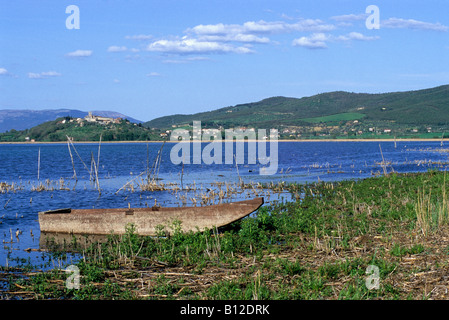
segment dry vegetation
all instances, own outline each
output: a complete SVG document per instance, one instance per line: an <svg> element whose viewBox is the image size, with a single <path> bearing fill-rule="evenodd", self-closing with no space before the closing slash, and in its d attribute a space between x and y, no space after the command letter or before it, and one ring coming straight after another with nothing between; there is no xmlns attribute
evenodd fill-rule
<svg viewBox="0 0 449 320"><path fill-rule="evenodd" d="M82 247L77 265L80 269L81 285L79 290L67 289L65 285L67 274L59 268L44 272L35 271L22 274L3 269L0 275L3 279L9 277L9 289L4 294L8 297L20 296L31 299L143 299L407 299L447 299L449 286L449 229L446 172L430 171L422 174L394 174L357 181L303 185L281 185L276 187L290 192L294 201L270 205L259 209L258 213L224 229L182 234L178 225L167 226L175 230L172 237L161 236L150 238L136 235L132 226L128 226L128 233L122 237L112 236L106 241ZM370 264L379 268L379 287L369 290L366 284L371 275L366 273ZM64 262L64 250L52 252Z"/></svg>

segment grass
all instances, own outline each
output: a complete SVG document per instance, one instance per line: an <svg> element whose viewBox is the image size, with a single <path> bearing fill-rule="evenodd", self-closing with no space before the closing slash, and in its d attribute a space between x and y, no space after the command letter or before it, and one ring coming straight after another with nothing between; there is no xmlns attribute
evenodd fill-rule
<svg viewBox="0 0 449 320"><path fill-rule="evenodd" d="M263 207L255 215L234 223L224 229L182 233L176 223L172 226L173 236L144 237L137 235L131 224L124 236L110 236L107 241L79 249L82 254L77 263L81 278L80 290L66 289L67 274L60 268L45 272L29 270L20 275L5 268L0 273L1 279L8 278L9 287L6 294L31 299L171 299L403 299L447 299L449 263L448 212L446 172L430 171L425 173L393 174L356 181L302 185L296 184L281 186L293 194L298 201L279 203ZM371 265L378 266L379 288L369 290L366 284L368 278L367 269Z"/></svg>

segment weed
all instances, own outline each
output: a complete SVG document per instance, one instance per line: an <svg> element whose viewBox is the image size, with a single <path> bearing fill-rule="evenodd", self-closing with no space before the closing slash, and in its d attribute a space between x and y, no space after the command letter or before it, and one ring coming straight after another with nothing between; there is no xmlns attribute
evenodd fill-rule
<svg viewBox="0 0 449 320"><path fill-rule="evenodd" d="M448 207L445 173L433 171L419 174L391 174L358 181L343 181L331 184L323 182L306 185L297 184L272 186L292 193L293 201L268 204L256 213L225 228L183 233L177 220L168 226L159 226L157 237L138 236L134 225L128 225L124 235L110 235L105 242L95 243L84 249L77 263L81 276L81 289L68 291L63 285L67 274L56 270L36 273L14 280L21 289L40 298L64 297L70 299L180 299L398 299L449 298L443 294L436 296L438 290L426 287L427 283L442 286L447 263L449 243L445 235L448 230ZM380 289L368 290L366 286L366 271L369 264L379 267ZM55 253L55 259L64 260L64 248L60 254ZM228 184L225 192L236 192ZM421 279L426 277L423 286Z"/></svg>
<svg viewBox="0 0 449 320"><path fill-rule="evenodd" d="M402 246L399 244L394 244L391 250L390 251L391 255L395 256L400 257L408 255L412 255L421 253L424 251L424 247L420 244L417 244L409 248Z"/></svg>

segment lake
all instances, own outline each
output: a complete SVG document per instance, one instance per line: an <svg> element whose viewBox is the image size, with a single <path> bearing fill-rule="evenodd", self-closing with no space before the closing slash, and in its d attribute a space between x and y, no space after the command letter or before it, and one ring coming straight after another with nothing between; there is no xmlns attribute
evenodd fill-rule
<svg viewBox="0 0 449 320"><path fill-rule="evenodd" d="M383 174L384 170L388 172L419 172L431 169L446 170L449 164L449 148L438 141L392 141L385 142L371 141L320 141L305 142L278 142L278 172L273 175L259 175L261 164L198 164L174 165L170 159L170 151L174 144L150 143L104 143L100 146L94 143L79 143L69 147L66 143L56 144L0 144L0 236L2 243L0 250L0 266L10 266L43 263L47 263L48 267L57 266L57 262L48 262L46 252L30 251L25 249L39 249L39 233L38 212L58 208L98 208L151 206L156 203L165 206L200 205L202 199L206 204L217 203L220 190L225 202L262 194L268 202L289 199L289 194L275 194L250 188L243 191L238 188L239 179L246 183L260 184L274 182L302 183L324 181L337 181L347 179L361 179ZM142 190L140 186L147 177L147 168L157 168L157 182L167 190L161 191ZM161 151L161 161L156 163L158 152ZM94 168L98 163L97 176Z"/></svg>

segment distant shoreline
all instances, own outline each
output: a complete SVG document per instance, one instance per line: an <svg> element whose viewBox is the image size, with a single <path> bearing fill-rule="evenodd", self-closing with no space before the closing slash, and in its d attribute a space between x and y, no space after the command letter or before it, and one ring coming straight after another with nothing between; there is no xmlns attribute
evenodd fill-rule
<svg viewBox="0 0 449 320"><path fill-rule="evenodd" d="M434 141L438 141L449 142L449 138L442 139L436 138L384 138L376 139L369 138L365 139L305 139L301 140L289 139L278 139L277 142L396 142L400 142L427 141L431 142ZM68 141L44 142L45 141L28 142L0 142L0 145L10 144L25 145L57 144L66 144ZM162 143L165 141L101 141L102 144L113 144L111 143L123 144L127 143L134 144L157 143ZM73 143L78 144L99 144L100 141L73 141ZM171 143L178 143L178 141L172 141L168 140L164 142ZM253 141L257 142L259 140L244 140L247 141ZM225 138L221 141L225 142ZM266 142L270 142L270 140L266 140ZM204 141L204 143L208 143L208 141Z"/></svg>

